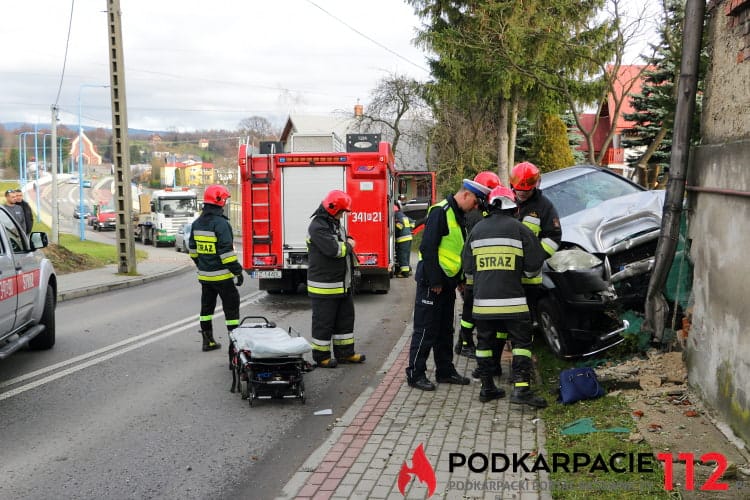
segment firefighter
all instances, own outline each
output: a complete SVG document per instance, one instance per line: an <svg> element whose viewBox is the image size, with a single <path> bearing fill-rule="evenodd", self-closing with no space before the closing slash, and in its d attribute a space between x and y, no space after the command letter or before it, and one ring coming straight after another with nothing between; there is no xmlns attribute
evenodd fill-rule
<svg viewBox="0 0 750 500"><path fill-rule="evenodd" d="M308 252L307 290L312 302L312 337L313 359L319 367L334 368L340 363L360 363L366 360L365 354L355 353L353 332L355 316L352 288L354 269L356 265L355 240L347 235L341 221L346 212L352 211L352 200L348 194L339 190L332 190L326 195L321 204L311 216L312 220L308 228L307 242ZM333 357L331 351L331 344L333 344Z"/></svg>
<svg viewBox="0 0 750 500"><path fill-rule="evenodd" d="M532 371L532 329L528 306L521 281L522 277L534 276L540 272L544 259L544 254L534 234L514 217L516 207L514 193L509 189L501 185L492 190L489 196L489 216L475 225L464 247L462 259L464 273L474 275L474 303L472 312L477 328L477 345L476 354L481 382L480 401L485 402L504 397L506 391L495 386L493 378L494 362L492 357L496 342L496 331L507 332L512 343L512 379L513 389L510 402L516 404L524 404L535 407L546 407L546 401L532 392L530 386Z"/></svg>
<svg viewBox="0 0 750 500"><path fill-rule="evenodd" d="M557 211L551 201L544 195L539 187L541 177L539 169L533 164L529 162L522 162L513 167L510 176L510 183L516 197L518 207L516 217L535 234L545 253L545 259L551 257L558 249L562 236L562 232ZM533 319L536 315L536 305L540 296L542 279L541 274L535 277L522 279Z"/></svg>
<svg viewBox="0 0 750 500"><path fill-rule="evenodd" d="M221 297L225 318L225 325L230 332L239 326L239 313L240 297L237 288L244 283L243 270L234 251L234 237L232 227L223 212L227 199L231 196L226 187L219 185L212 185L207 187L204 193L204 204L201 214L193 223L188 245L190 256L198 267L198 279L201 285L200 325L203 344L202 351L218 350L222 345L213 338L213 316L217 302L217 297Z"/></svg>
<svg viewBox="0 0 750 500"><path fill-rule="evenodd" d="M470 275L465 275L465 285L462 292L463 304L458 337L454 350L455 354L473 358L475 357L475 345L473 336L474 324L471 313L473 305L473 277ZM481 203L479 207L469 212L465 217L467 234L469 234L476 223L487 215L487 208L486 203ZM484 171L477 174L474 180L485 186L491 190L495 187L501 184L498 176L494 173L490 171Z"/></svg>
<svg viewBox="0 0 750 500"><path fill-rule="evenodd" d="M412 220L401 211L399 202L394 205L396 255L397 265L396 276L405 278L411 276L410 259L412 240L412 231L414 224Z"/></svg>
<svg viewBox="0 0 750 500"><path fill-rule="evenodd" d="M481 200L491 191L482 184L465 178L460 189L429 209L423 234L415 277L417 284L414 309L413 332L410 345L409 362L406 372L407 381L409 386L425 391L435 390L435 385L426 377L426 366L429 353L434 352L436 382L465 385L470 383L469 379L458 374L453 363L453 328L456 288L462 285L461 255L465 238L464 214L476 208Z"/></svg>

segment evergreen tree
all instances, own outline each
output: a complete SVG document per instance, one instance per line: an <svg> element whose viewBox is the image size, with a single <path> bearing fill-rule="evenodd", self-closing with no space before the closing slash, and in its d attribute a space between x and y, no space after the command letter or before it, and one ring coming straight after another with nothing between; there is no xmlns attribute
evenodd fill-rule
<svg viewBox="0 0 750 500"><path fill-rule="evenodd" d="M556 170L570 166L574 164L574 158L568 142L568 133L566 125L558 115L542 114L537 124L537 130L532 148L532 161L544 172Z"/></svg>

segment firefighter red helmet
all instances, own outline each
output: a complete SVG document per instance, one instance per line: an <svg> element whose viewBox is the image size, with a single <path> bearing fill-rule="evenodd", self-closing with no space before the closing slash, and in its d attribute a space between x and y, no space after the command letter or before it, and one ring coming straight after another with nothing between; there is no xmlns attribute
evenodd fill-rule
<svg viewBox="0 0 750 500"><path fill-rule="evenodd" d="M217 206L224 207L227 199L231 197L231 195L227 188L221 185L212 185L207 187L204 193L204 203L212 204Z"/></svg>
<svg viewBox="0 0 750 500"><path fill-rule="evenodd" d="M520 191L532 190L538 186L540 179L540 171L535 165L529 162L522 162L513 167L510 176L510 183L513 188Z"/></svg>
<svg viewBox="0 0 750 500"><path fill-rule="evenodd" d="M490 189L493 189L499 185L501 185L501 181L496 173L489 171L482 171L475 176L474 181L485 186Z"/></svg>
<svg viewBox="0 0 750 500"><path fill-rule="evenodd" d="M516 207L514 191L500 184L491 191L488 202L490 206L504 210Z"/></svg>
<svg viewBox="0 0 750 500"><path fill-rule="evenodd" d="M333 216L337 215L341 211L351 211L352 201L351 197L346 193L340 190L332 190L327 194L322 203L322 205L329 214Z"/></svg>

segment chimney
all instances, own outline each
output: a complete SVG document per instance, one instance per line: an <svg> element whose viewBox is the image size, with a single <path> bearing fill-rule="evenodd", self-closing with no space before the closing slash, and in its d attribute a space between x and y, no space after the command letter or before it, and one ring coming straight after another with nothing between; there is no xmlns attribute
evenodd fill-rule
<svg viewBox="0 0 750 500"><path fill-rule="evenodd" d="M361 118L363 115L363 105L362 105L358 103L354 105L354 117L357 118Z"/></svg>

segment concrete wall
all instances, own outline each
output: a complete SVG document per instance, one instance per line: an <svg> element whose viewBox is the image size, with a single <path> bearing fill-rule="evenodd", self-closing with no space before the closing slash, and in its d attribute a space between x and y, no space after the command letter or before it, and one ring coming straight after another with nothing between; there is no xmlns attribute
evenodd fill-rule
<svg viewBox="0 0 750 500"><path fill-rule="evenodd" d="M707 78L702 119L702 145L694 151L688 184L699 188L733 190L735 194L693 192L689 197L691 253L694 265L694 301L693 322L687 343L689 382L745 442L750 442L750 308L750 62L739 57L745 44L743 26L726 13L726 2L712 3L708 37L712 61Z"/></svg>

